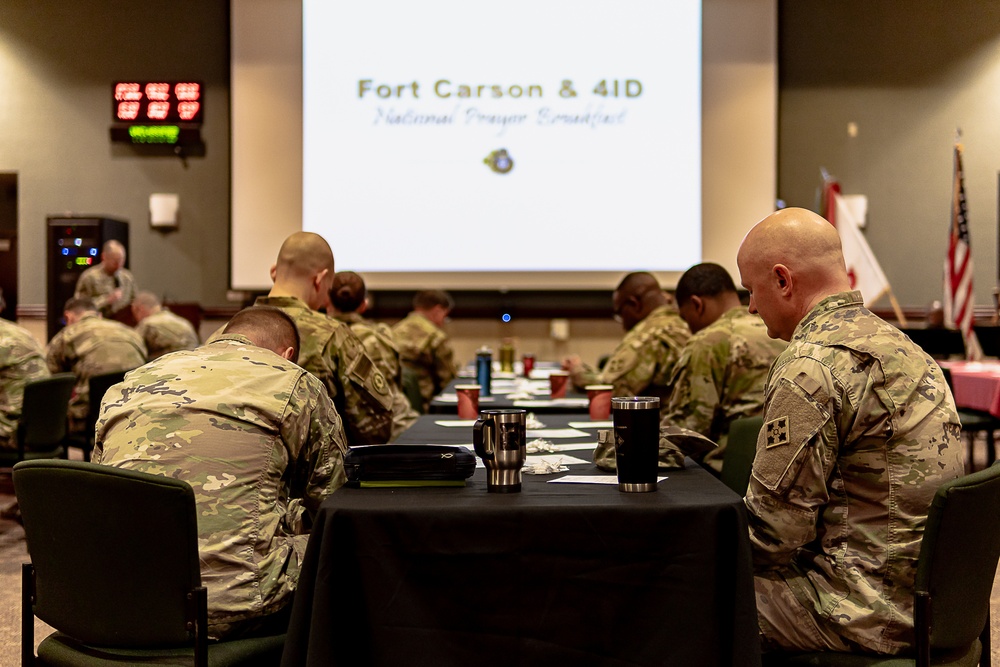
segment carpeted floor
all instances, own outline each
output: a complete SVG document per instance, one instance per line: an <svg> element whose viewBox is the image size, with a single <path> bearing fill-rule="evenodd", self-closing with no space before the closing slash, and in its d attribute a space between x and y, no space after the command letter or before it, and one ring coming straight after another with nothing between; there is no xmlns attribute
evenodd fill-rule
<svg viewBox="0 0 1000 667"><path fill-rule="evenodd" d="M14 667L20 664L21 636L21 564L27 561L27 552L23 529L19 523L0 518L0 667ZM992 662L1000 666L1000 573L994 583L991 601L992 633ZM0 507L5 507L13 501L8 475L0 477ZM974 455L979 467L985 465L985 437L976 443ZM35 645L52 631L50 627L35 619Z"/></svg>

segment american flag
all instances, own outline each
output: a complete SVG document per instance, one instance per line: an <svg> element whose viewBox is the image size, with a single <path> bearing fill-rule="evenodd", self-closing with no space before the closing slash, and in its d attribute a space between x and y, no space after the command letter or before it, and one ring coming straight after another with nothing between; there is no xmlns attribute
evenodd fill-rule
<svg viewBox="0 0 1000 667"><path fill-rule="evenodd" d="M974 320L973 265L968 228L961 146L956 143L954 151L954 171L951 219L948 250L945 262L944 291L946 320L961 330L965 343L967 359L975 360L982 358L982 351L973 328Z"/></svg>

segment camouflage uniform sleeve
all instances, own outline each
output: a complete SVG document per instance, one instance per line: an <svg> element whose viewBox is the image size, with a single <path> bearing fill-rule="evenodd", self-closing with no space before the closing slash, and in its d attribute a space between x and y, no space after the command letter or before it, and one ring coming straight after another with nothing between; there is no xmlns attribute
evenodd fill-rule
<svg viewBox="0 0 1000 667"><path fill-rule="evenodd" d="M441 342L436 346L434 358L436 381L436 393L440 393L455 377L457 372L454 359L454 352L446 338L442 338Z"/></svg>
<svg viewBox="0 0 1000 667"><path fill-rule="evenodd" d="M106 293L102 293L97 282L97 273L88 270L79 277L74 296L79 297L89 297L99 311L105 311L108 306L108 297Z"/></svg>
<svg viewBox="0 0 1000 667"><path fill-rule="evenodd" d="M619 396L623 395L634 396L642 395L644 391L649 385L656 369L656 361L650 347L646 347L642 350L637 349L625 340L615 351L601 372L596 377L597 383L604 384L610 384L614 386L614 395Z"/></svg>
<svg viewBox="0 0 1000 667"><path fill-rule="evenodd" d="M797 549L815 540L818 515L830 499L826 481L838 455L839 443L835 398L841 394L829 369L814 359L796 358L777 371L769 384L764 413L764 425L759 436L748 490L745 500L749 515L750 533L755 567L782 567L791 561Z"/></svg>
<svg viewBox="0 0 1000 667"><path fill-rule="evenodd" d="M291 392L280 427L280 434L290 453L291 466L289 503L287 510L287 522L297 535L307 533L311 527L313 517L323 499L346 482L343 462L347 447L341 419L327 393L319 381L307 373L303 373Z"/></svg>
<svg viewBox="0 0 1000 667"><path fill-rule="evenodd" d="M121 308L124 308L134 300L135 292L135 282L134 275L126 269L122 269L117 273L119 274L120 288L122 291L121 299L115 304Z"/></svg>
<svg viewBox="0 0 1000 667"><path fill-rule="evenodd" d="M351 445L382 444L389 442L392 435L392 399L387 381L364 350L363 345L345 324L339 336L333 336L328 342L323 355L328 359L333 359L336 366L336 375L342 389L345 428Z"/></svg>
<svg viewBox="0 0 1000 667"><path fill-rule="evenodd" d="M588 384L600 384L600 378L598 373L590 366L586 364L580 364L570 371L570 380L575 388L582 391Z"/></svg>
<svg viewBox="0 0 1000 667"><path fill-rule="evenodd" d="M51 373L57 373L71 370L68 366L66 358L66 342L62 330L54 336L47 347L46 352L46 363Z"/></svg>
<svg viewBox="0 0 1000 667"><path fill-rule="evenodd" d="M711 430L716 411L720 403L727 357L726 345L721 340L717 344L705 339L696 338L685 345L675 366L669 384L673 388L662 415L664 424L673 424L700 433L706 437L712 437Z"/></svg>

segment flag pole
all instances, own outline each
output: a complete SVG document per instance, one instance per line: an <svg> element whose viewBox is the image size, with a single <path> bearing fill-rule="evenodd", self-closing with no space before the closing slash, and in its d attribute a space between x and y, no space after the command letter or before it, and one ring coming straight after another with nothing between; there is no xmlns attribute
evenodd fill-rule
<svg viewBox="0 0 1000 667"><path fill-rule="evenodd" d="M908 324L907 320L890 286L888 289L888 294L893 310L901 328L906 328Z"/></svg>

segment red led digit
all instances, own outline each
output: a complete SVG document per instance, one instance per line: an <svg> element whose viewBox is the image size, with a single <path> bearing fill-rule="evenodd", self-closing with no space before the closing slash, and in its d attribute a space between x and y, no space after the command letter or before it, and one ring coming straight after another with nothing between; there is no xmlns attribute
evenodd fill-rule
<svg viewBox="0 0 1000 667"><path fill-rule="evenodd" d="M178 115L181 120L189 121L197 115L200 107L200 102L186 101L178 103Z"/></svg>
<svg viewBox="0 0 1000 667"><path fill-rule="evenodd" d="M145 92L148 99L158 101L165 101L169 100L170 90L170 85L167 83L147 83L145 87Z"/></svg>
<svg viewBox="0 0 1000 667"><path fill-rule="evenodd" d="M200 84L185 82L175 84L174 89L175 96L178 100L185 101L195 101L200 99Z"/></svg>
<svg viewBox="0 0 1000 667"><path fill-rule="evenodd" d="M137 101L142 99L142 94L139 83L117 83L115 87L115 100L120 101Z"/></svg>
<svg viewBox="0 0 1000 667"><path fill-rule="evenodd" d="M140 103L136 101L124 101L118 103L116 115L119 120L135 120L138 115L140 107Z"/></svg>
<svg viewBox="0 0 1000 667"><path fill-rule="evenodd" d="M170 106L169 102L156 101L150 103L147 109L147 117L152 120L165 120L169 114Z"/></svg>

